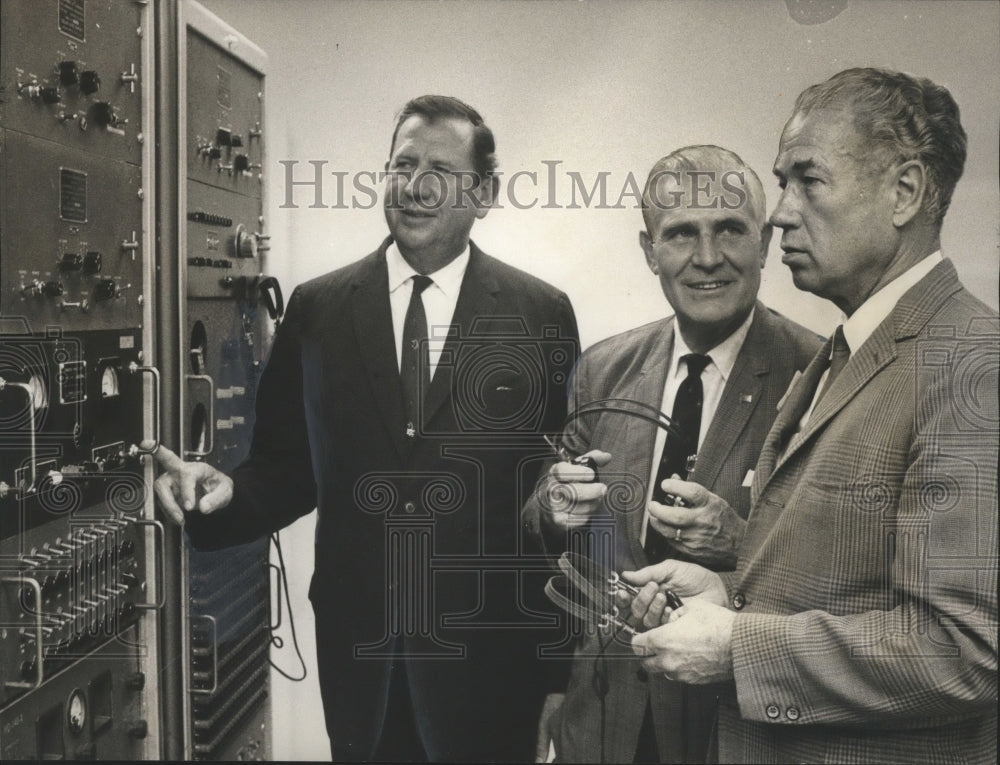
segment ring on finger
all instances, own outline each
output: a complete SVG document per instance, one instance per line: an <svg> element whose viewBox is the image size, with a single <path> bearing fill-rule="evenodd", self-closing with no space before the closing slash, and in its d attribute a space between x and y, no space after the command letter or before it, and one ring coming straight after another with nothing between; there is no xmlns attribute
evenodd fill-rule
<svg viewBox="0 0 1000 765"><path fill-rule="evenodd" d="M680 527L675 528L675 533L674 540L677 542L682 542L682 531Z"/></svg>

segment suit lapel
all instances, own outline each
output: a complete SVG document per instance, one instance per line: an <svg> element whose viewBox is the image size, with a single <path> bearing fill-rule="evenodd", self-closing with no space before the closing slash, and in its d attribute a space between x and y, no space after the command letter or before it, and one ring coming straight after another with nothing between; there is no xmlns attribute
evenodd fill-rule
<svg viewBox="0 0 1000 765"><path fill-rule="evenodd" d="M390 240L385 241L367 269L358 275L351 297L354 325L361 357L370 389L376 401L379 412L401 459L406 460L408 453L407 439L405 433L405 416L396 353L391 311L389 304L388 277L385 256L385 250Z"/></svg>
<svg viewBox="0 0 1000 765"><path fill-rule="evenodd" d="M699 448L695 471L690 478L707 487L714 484L726 460L735 447L753 412L758 405L764 380L770 369L773 327L766 308L758 302L753 321L728 379L718 406L703 443Z"/></svg>
<svg viewBox="0 0 1000 765"><path fill-rule="evenodd" d="M424 423L429 422L452 392L454 375L461 342L474 334L476 321L479 317L490 316L495 312L500 288L487 262L487 257L475 244L470 242L470 259L462 283L447 339L438 365L424 401Z"/></svg>
<svg viewBox="0 0 1000 765"><path fill-rule="evenodd" d="M832 387L825 393L802 432L796 435L782 454L778 455L774 468L767 477L776 472L825 426L872 378L896 359L896 343L919 334L944 301L961 288L953 265L945 259L902 296L889 315L851 357ZM813 397L822 368L815 374L815 366L829 356L831 341L827 342L800 382L795 409L799 412L793 423L799 420ZM778 429L777 422L770 435L774 436ZM813 377L811 385L800 384ZM763 475L759 489L764 489ZM753 497L760 496L756 490Z"/></svg>
<svg viewBox="0 0 1000 765"><path fill-rule="evenodd" d="M623 390L622 395L661 410L665 383L674 340L675 322L671 319L664 321L664 329L658 341L650 348L642 368L631 391ZM623 416L624 428L621 469L638 477L647 495L658 428L637 418ZM645 561L645 554L640 541L643 520L645 515L645 498L644 494L641 512L626 513L626 531L633 561Z"/></svg>
<svg viewBox="0 0 1000 765"><path fill-rule="evenodd" d="M779 457L788 437L804 414L814 395L820 378L825 370L832 346L832 340L827 340L814 357L801 376L794 380L784 398L774 422L765 440L755 471L751 492L751 503L755 504L762 490L774 472Z"/></svg>

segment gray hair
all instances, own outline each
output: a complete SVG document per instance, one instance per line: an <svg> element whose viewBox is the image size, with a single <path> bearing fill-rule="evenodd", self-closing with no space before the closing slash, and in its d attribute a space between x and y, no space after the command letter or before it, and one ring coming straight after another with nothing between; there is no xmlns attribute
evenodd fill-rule
<svg viewBox="0 0 1000 765"><path fill-rule="evenodd" d="M928 180L923 207L925 214L938 228L943 223L955 186L962 174L967 152L967 138L960 121L959 108L948 90L926 79L899 72L874 68L854 68L839 72L829 79L804 90L795 101L794 113L806 115L814 109L848 107L852 115L855 128L865 141L873 143L885 160L885 167L912 160L919 160L927 170Z"/></svg>
<svg viewBox="0 0 1000 765"><path fill-rule="evenodd" d="M658 205L654 204L655 186L664 176L682 173L712 173L723 176L728 173L735 173L740 177L755 220L762 229L766 222L766 201L764 189L757 174L733 151L714 145L693 145L680 148L663 157L655 163L648 176L642 196L642 208L647 231L651 230L652 222L651 213Z"/></svg>

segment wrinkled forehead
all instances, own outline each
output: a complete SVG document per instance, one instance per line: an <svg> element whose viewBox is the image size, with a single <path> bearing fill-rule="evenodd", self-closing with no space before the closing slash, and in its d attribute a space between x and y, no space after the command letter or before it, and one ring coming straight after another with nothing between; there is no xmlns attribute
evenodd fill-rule
<svg viewBox="0 0 1000 765"><path fill-rule="evenodd" d="M755 176L744 167L721 166L716 168L660 170L650 176L646 203L654 220L664 213L715 211L725 214L745 215L759 225L764 223L764 192Z"/></svg>
<svg viewBox="0 0 1000 765"><path fill-rule="evenodd" d="M839 160L850 159L863 163L871 154L870 148L857 129L853 113L843 108L823 108L793 114L785 126L779 144L779 152L774 164L774 172L784 174L795 165L810 164L830 164Z"/></svg>

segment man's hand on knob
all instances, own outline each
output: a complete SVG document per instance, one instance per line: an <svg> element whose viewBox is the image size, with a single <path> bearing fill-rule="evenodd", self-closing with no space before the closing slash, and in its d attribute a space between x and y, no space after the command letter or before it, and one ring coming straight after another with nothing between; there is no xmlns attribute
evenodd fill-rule
<svg viewBox="0 0 1000 765"><path fill-rule="evenodd" d="M185 462L165 446L160 446L153 455L162 472L154 484L155 493L166 516L177 525L183 525L185 511L195 511L207 514L228 505L233 495L233 481L225 474L204 462Z"/></svg>

